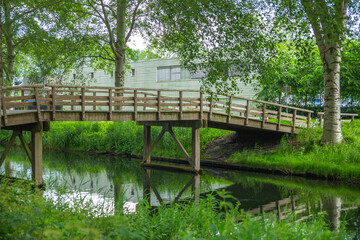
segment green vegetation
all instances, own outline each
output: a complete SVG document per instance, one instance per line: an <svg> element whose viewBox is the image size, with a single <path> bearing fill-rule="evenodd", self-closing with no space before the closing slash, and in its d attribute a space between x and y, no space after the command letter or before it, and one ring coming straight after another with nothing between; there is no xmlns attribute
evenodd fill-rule
<svg viewBox="0 0 360 240"><path fill-rule="evenodd" d="M134 154L142 154L143 150L143 127L138 125L134 122L51 122L51 131L43 133L44 148L55 149L75 149L89 151L109 152L113 153ZM171 157L185 157L168 132L164 134L163 138L154 150L152 156ZM206 128L200 130L201 140L201 146L205 146L211 141L217 138L230 134L232 132L223 130ZM173 128L174 132L179 140L187 150L191 153L191 128ZM1 143L9 140L11 135L11 131L1 131L0 138ZM152 127L151 137L153 142L161 131L161 127ZM25 136L29 142L31 136Z"/></svg>
<svg viewBox="0 0 360 240"><path fill-rule="evenodd" d="M318 127L306 129L302 129L298 135L293 137L284 137L282 140L278 149L265 154L261 150L248 150L236 153L231 156L229 161L266 169L274 169L283 171L289 174L295 173L314 174L331 178L344 178L356 180L360 180L360 120L349 123L342 123L342 133L344 138L344 142L340 144L334 145L321 144L321 139L322 129Z"/></svg>
<svg viewBox="0 0 360 240"><path fill-rule="evenodd" d="M138 205L136 213L130 214L121 214L114 216L109 216L93 211L80 203L72 207L65 203L53 203L44 199L41 190L20 182L11 183L4 179L0 183L0 235L8 239L261 239L345 239L354 237L343 228L336 232L330 232L321 216L309 222L278 222L270 219L264 220L247 216L241 223L237 220L242 214L230 203L225 201L226 194L221 195L225 198L219 201L210 195L205 199L201 200L199 204L191 203L184 205L161 206L155 211L150 209L145 202ZM218 212L214 206L223 206L223 210L228 209L231 211Z"/></svg>

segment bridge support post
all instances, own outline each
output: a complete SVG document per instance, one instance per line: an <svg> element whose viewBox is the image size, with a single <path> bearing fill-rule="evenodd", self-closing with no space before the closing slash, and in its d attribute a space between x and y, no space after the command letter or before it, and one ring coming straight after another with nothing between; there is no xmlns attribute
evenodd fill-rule
<svg viewBox="0 0 360 240"><path fill-rule="evenodd" d="M151 146L151 126L147 125L144 125L144 129L143 144L143 161L147 163L150 163L151 161L151 155L149 153Z"/></svg>
<svg viewBox="0 0 360 240"><path fill-rule="evenodd" d="M42 141L42 136L43 128L42 123L40 124L36 124L32 130L31 133L31 144L32 164L32 178L38 186L43 184L43 162Z"/></svg>
<svg viewBox="0 0 360 240"><path fill-rule="evenodd" d="M151 164L151 154L165 133L169 132L175 142L183 153L186 159L189 163L195 172L200 172L200 128L205 125L200 121L183 121L163 122L159 121L153 122L141 122L137 122L138 125L144 125L143 146L143 164ZM190 156L184 147L176 136L171 127L188 127L192 128L192 155ZM151 126L160 126L163 128L159 135L155 140L153 144L151 144Z"/></svg>
<svg viewBox="0 0 360 240"><path fill-rule="evenodd" d="M198 128L193 127L192 130L192 158L194 165L195 172L196 171L200 171L200 129Z"/></svg>

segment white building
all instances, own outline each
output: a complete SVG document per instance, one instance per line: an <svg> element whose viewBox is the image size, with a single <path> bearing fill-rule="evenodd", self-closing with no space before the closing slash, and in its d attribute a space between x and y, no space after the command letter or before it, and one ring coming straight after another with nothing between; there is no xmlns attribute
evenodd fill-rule
<svg viewBox="0 0 360 240"><path fill-rule="evenodd" d="M181 66L178 59L174 58L168 59L157 59L141 61L130 63L130 69L127 70L125 80L125 87L134 88L168 89L174 89L178 90L183 89L191 89L193 90L200 89L201 86L200 79L205 76L203 72L199 72L195 74L191 74L188 70ZM88 78L88 85L99 86L114 86L114 73L110 74L106 73L102 70L95 71L91 68L84 68L82 74ZM254 88L251 84L246 84L240 81L237 83L240 91L237 95L250 98L254 98L256 92ZM74 70L70 75L73 79L77 79L77 74Z"/></svg>

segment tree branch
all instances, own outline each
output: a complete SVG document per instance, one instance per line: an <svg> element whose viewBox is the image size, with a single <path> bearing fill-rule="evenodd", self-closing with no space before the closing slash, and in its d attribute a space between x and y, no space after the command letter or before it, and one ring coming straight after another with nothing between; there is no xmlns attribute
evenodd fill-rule
<svg viewBox="0 0 360 240"><path fill-rule="evenodd" d="M136 16L138 9L142 1L143 0L139 0L134 10L132 17L132 19L129 31L128 32L126 35L125 40L125 42L128 42L129 39L133 30L135 24Z"/></svg>

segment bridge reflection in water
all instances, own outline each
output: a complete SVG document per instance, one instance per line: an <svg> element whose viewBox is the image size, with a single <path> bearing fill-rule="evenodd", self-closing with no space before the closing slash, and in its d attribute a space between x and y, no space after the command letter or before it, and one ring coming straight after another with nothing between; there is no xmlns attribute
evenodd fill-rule
<svg viewBox="0 0 360 240"><path fill-rule="evenodd" d="M59 166L54 169L45 168L44 175L47 183L55 176L59 176L57 185L64 186L69 189L73 189L74 194L67 196L67 202L80 197L91 201L100 208L108 207L108 214L119 213L125 211L136 211L136 204L141 201L146 200L151 207L157 207L162 204L185 203L191 201L199 202L201 198L205 198L208 194L212 194L216 199L223 200L216 192L221 191L229 192L233 196L241 203L241 208L246 212L260 218L266 217L290 223L307 220L326 211L325 218L330 222L333 229L337 229L340 225L341 218L345 216L344 212L356 211L360 198L360 190L357 186L323 181L307 180L300 178L290 178L243 172L231 172L213 169L205 169L202 175L167 171L139 167L139 162L126 159L118 159L110 161L99 156L94 157L85 156L90 159L79 160L78 155L66 154L63 159L59 159L59 154L50 153L45 155L48 160L47 166ZM14 177L29 177L31 168L27 162L7 161L0 171ZM57 193L49 184L49 189L45 191L45 197L54 201L58 199ZM89 167L101 162L93 169L107 169L88 173ZM17 150L14 154L20 154Z"/></svg>

